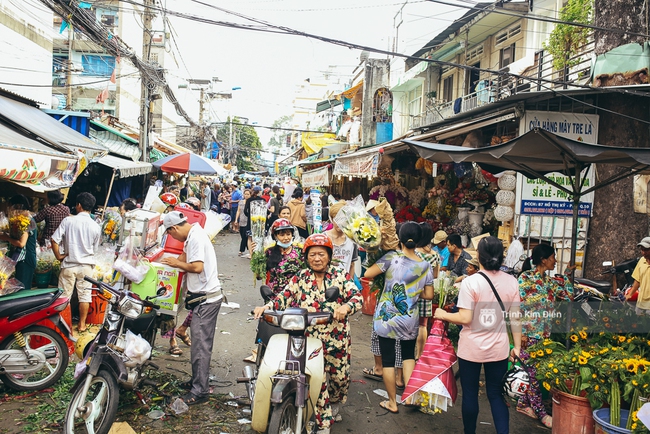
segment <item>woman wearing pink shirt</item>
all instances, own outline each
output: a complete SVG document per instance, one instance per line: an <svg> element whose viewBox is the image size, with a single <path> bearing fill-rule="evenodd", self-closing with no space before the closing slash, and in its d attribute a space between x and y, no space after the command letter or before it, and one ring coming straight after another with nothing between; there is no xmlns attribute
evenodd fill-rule
<svg viewBox="0 0 650 434"><path fill-rule="evenodd" d="M439 319L463 326L458 343L458 357L461 386L463 390L462 413L465 434L475 434L479 407L478 398L480 370L483 366L485 373L486 389L497 434L509 434L509 414L507 406L502 395L502 379L508 369L508 356L519 356L521 345L521 325L518 321L520 301L518 282L513 276L500 271L503 260L503 244L497 237L486 237L480 241L477 249L481 271L464 279L461 284L457 305L460 310L456 313L449 313L441 309L435 309L434 318ZM489 282L493 285L512 321L510 325L515 347L510 351L507 327L501 306Z"/></svg>

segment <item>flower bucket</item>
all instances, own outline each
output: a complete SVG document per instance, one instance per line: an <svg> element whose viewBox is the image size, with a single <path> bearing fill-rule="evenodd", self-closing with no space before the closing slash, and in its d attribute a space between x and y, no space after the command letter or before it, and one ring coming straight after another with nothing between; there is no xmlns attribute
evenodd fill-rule
<svg viewBox="0 0 650 434"><path fill-rule="evenodd" d="M105 313L107 305L107 301L97 295L94 290L92 294L92 300L88 312L86 322L88 324L103 324L104 320Z"/></svg>
<svg viewBox="0 0 650 434"><path fill-rule="evenodd" d="M593 416L595 423L595 434L625 434L633 432L625 428L629 414L629 410L621 409L620 419L622 427L613 426L609 423L610 419L610 408L602 408L597 410L593 411Z"/></svg>
<svg viewBox="0 0 650 434"><path fill-rule="evenodd" d="M376 292L371 292L371 289L373 281L372 279L365 278L361 278L360 281L361 281L363 302L362 313L368 315L374 315L375 310L377 302L376 297Z"/></svg>
<svg viewBox="0 0 650 434"><path fill-rule="evenodd" d="M37 287L40 288L47 288L50 284L52 274L52 270L50 269L44 272L35 272L34 275L34 283L35 281Z"/></svg>
<svg viewBox="0 0 650 434"><path fill-rule="evenodd" d="M552 434L594 434L594 420L593 413L590 402L587 398L571 395L557 390L553 390L553 419Z"/></svg>

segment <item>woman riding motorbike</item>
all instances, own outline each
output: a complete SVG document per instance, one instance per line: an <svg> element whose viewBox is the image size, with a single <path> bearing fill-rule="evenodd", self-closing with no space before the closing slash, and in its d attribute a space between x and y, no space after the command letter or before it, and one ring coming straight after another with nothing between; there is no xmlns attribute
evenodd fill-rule
<svg viewBox="0 0 650 434"><path fill-rule="evenodd" d="M329 434L332 422L338 413L338 406L330 404L345 404L350 382L349 372L350 364L350 325L347 317L361 308L362 304L361 294L348 273L331 265L333 246L330 238L323 234L313 234L306 239L303 250L308 268L300 271L292 280L284 291L279 292L276 299L263 306L255 308L255 317L259 318L266 309L284 310L289 307L302 307L314 312L321 311L333 313L333 319L330 324L312 326L307 329L306 335L320 339L323 343L326 374L329 374L329 382L324 380L316 406L316 421L318 428L318 434ZM335 302L325 302L325 289L334 286L338 287L341 293Z"/></svg>

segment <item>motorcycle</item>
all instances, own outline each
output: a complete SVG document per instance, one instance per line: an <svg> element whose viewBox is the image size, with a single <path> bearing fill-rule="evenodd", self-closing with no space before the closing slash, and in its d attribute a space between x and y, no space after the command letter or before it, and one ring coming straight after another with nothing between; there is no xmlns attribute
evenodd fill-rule
<svg viewBox="0 0 650 434"><path fill-rule="evenodd" d="M129 390L137 389L143 378L146 370L159 368L149 359L140 364L126 355L127 330L140 336L151 344L155 338L157 329L157 310L161 307L148 300L152 297L143 300L138 295L127 290L120 290L86 276L85 280L94 284L99 296L109 302L103 326L92 342L88 343L83 350L83 360L77 365L75 383L71 389L72 397L67 409L64 422L65 433L84 432L99 434L108 433L114 421L118 409L119 397L118 385ZM77 422L83 423L84 429L75 431ZM166 288L159 288L156 297L163 295Z"/></svg>
<svg viewBox="0 0 650 434"><path fill-rule="evenodd" d="M51 321L68 340L74 340L68 324L59 315L69 305L69 299L61 296L62 289L43 289L42 290L20 291L0 298L0 380L8 387L17 391L31 391L44 389L56 383L63 375L68 365L69 353L66 343L61 335L53 329L37 324L45 320Z"/></svg>
<svg viewBox="0 0 650 434"><path fill-rule="evenodd" d="M285 433L300 434L304 432L310 433L314 430L315 404L319 396L325 374L324 365L323 344L319 339L305 336L305 330L310 326L330 323L333 314L326 312L309 312L304 308L290 308L283 311L265 311L259 322L256 339L258 347L255 367L247 366L243 369L243 376L237 379L237 383L245 383L251 405L251 426L253 430L270 434ZM339 295L339 289L336 287L326 288L325 295L326 301L335 301ZM262 286L260 292L267 303L274 295L270 287Z"/></svg>
<svg viewBox="0 0 650 434"><path fill-rule="evenodd" d="M602 275L608 274L612 275L612 280L597 280L582 278L575 278L575 282L580 285L582 289L596 297L600 297L596 292L605 295L610 294L620 299L620 295L623 294L623 300L625 294L633 284L634 280L632 274L640 258L634 258L622 262L615 267L611 261L604 262L602 265L603 267ZM625 284L619 289L616 280L618 274L623 274L625 277Z"/></svg>

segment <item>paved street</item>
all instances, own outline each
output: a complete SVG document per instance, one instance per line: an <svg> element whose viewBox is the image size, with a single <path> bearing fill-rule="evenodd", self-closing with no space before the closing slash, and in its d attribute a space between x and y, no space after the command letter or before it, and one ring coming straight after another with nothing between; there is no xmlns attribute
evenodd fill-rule
<svg viewBox="0 0 650 434"><path fill-rule="evenodd" d="M223 308L218 320L211 371L215 394L231 394L238 396L245 394L244 386L236 384L236 377L240 376L244 364L243 359L252 353L256 324L251 318L250 311L262 302L258 292L259 284L254 286L248 260L237 256L239 234L218 235L215 241L219 271L223 276L223 287L229 301L240 304L240 309ZM461 390L456 404L449 412L431 416L401 406L399 414L391 414L380 408L379 403L384 399L372 391L383 388L383 382L365 379L361 373L363 368L372 366L372 357L369 346L369 337L371 329L371 317L358 313L352 319L353 350L352 359L352 382L347 404L342 407L342 421L335 424L333 434L348 432L357 434L392 433L414 434L427 433L462 433L462 422L460 418ZM140 432L175 432L190 423L197 427L201 426L200 432L243 432L235 420L250 417L243 410L211 404L204 404L190 409L190 413L178 419L169 419L165 421L152 421L144 416L149 411L142 409L137 399L128 404L124 402L129 394L124 394L121 403L126 409L130 404L143 415L137 422L122 415L119 420L126 420ZM0 427L0 433L23 433L27 425L20 422L25 415L38 411L38 406L48 395L41 395L41 400L18 400L0 401L0 419L14 422ZM180 342L184 355L172 357L167 351L170 345L159 337L156 343L155 361L163 370L185 380L191 369L189 364L190 349ZM511 413L511 434L551 433L551 430L516 412L513 407ZM487 399L481 394L478 434L494 433ZM205 428L208 420L219 416L227 417L231 423L230 427ZM10 393L0 384L0 395Z"/></svg>
<svg viewBox="0 0 650 434"><path fill-rule="evenodd" d="M384 399L372 392L376 389L383 389L383 383L366 379L362 374L362 369L373 365L369 342L371 327L371 317L358 313L352 319L353 352L352 357L352 383L347 404L342 407L343 420L334 426L333 433L347 432L360 434L373 433L462 433L462 423L460 416L461 390L456 405L449 412L432 416L423 414L418 411L401 407L398 415L388 413L380 408L379 403ZM230 301L237 302L242 306L240 310L220 316L213 360L215 361L213 371L220 379L234 381L241 371L243 364L242 359L248 355L253 347L255 328L254 322L248 321L250 310L255 306L261 304L261 298L258 291L259 285L253 286L252 275L248 268L248 260L239 258L236 254L239 237L234 235L217 236L216 245L220 273L224 275L223 285ZM513 404L511 415L511 433L522 434L550 433L551 431L533 420L516 412ZM486 396L482 394L478 433L493 433L492 419ZM237 394L244 394L243 386L235 386L227 388ZM232 310L224 308L224 313Z"/></svg>

